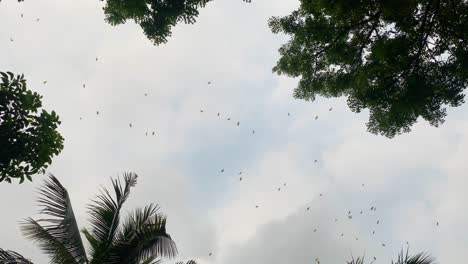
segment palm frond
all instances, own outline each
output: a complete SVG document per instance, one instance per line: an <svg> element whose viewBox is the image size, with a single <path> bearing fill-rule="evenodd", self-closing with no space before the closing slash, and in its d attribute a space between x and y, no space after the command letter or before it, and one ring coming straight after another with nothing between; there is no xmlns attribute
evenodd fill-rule
<svg viewBox="0 0 468 264"><path fill-rule="evenodd" d="M419 253L415 255L409 255L409 253L407 249L406 253L402 250L399 254L397 260L398 261L394 263L392 260L392 264L435 264L435 262L433 258L427 254L425 253Z"/></svg>
<svg viewBox="0 0 468 264"><path fill-rule="evenodd" d="M424 253L420 253L418 254L413 256L404 264L435 264L435 262L433 258L428 255Z"/></svg>
<svg viewBox="0 0 468 264"><path fill-rule="evenodd" d="M142 209L138 209L131 215L129 217L116 237L113 253L114 258L122 263L140 263L152 257L157 258L174 258L177 254L177 250L174 242L166 231L166 218L162 215L158 213L158 206L150 205Z"/></svg>
<svg viewBox="0 0 468 264"><path fill-rule="evenodd" d="M33 263L18 253L14 252L15 251L8 250L6 251L0 248L0 264L33 264Z"/></svg>
<svg viewBox="0 0 468 264"><path fill-rule="evenodd" d="M364 264L364 257L359 257L355 259L356 258L352 257L351 261L346 261L347 264Z"/></svg>
<svg viewBox="0 0 468 264"><path fill-rule="evenodd" d="M197 264L194 260L190 260L185 263L186 264ZM184 264L184 262L178 262L175 264Z"/></svg>
<svg viewBox="0 0 468 264"><path fill-rule="evenodd" d="M67 249L65 245L58 239L46 228L40 225L36 220L30 218L25 220L22 224L22 230L24 235L28 238L39 244L40 249L47 254L51 256L51 263L58 263L62 264L71 263L78 263Z"/></svg>
<svg viewBox="0 0 468 264"><path fill-rule="evenodd" d="M52 258L51 263L62 263L66 264L75 263L79 264L88 262L85 251L67 190L61 184L53 175L50 175L42 187L39 192L40 196L38 200L40 206L44 208L39 212L47 217L36 221L31 218L25 220L21 226L23 232L26 237L31 239L39 244L40 248Z"/></svg>
<svg viewBox="0 0 468 264"><path fill-rule="evenodd" d="M147 259L140 262L139 264L158 264L162 263L162 260L161 259L157 259L157 257L153 256L152 256L148 258Z"/></svg>
<svg viewBox="0 0 468 264"><path fill-rule="evenodd" d="M135 186L137 182L137 175L133 173L126 173L124 176L124 184L122 185L119 179L112 180L113 187L115 195L115 200L107 189L103 188L97 198L89 207L91 215L90 223L92 227L91 231L83 231L91 246L91 255L93 258L93 263L108 263L109 259L109 250L108 250L113 243L115 234L118 230L120 217L120 211L124 203L129 196L131 187Z"/></svg>

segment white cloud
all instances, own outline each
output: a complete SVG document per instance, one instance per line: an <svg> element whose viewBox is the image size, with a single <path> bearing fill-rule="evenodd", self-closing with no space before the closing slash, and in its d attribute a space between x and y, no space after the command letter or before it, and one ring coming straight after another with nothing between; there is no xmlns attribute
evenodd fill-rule
<svg viewBox="0 0 468 264"><path fill-rule="evenodd" d="M86 225L86 207L100 185L110 186L109 178L125 171L135 171L141 176L125 210L152 202L159 203L168 217L168 230L177 242L182 258L196 257L202 263L257 263L312 262L318 256L322 263L343 262L352 254L375 256L387 264L407 240L415 251L426 250L435 255L441 263L459 262L467 257L466 252L468 232L464 225L468 219L465 207L468 197L465 191L468 147L468 126L464 118L467 108L462 107L450 112L445 125L436 129L422 123L416 125L413 132L391 140L365 132L366 114L351 114L343 98L331 100L319 98L313 103L292 99L292 93L297 80L276 76L271 69L278 57L277 50L286 37L271 35L267 26L267 17L289 13L299 1L255 1L248 5L240 1L216 0L203 9L196 25L177 25L168 44L154 47L134 23L113 27L104 23L100 4L95 1L45 1L3 2L0 8L0 23L5 30L0 39L3 69L25 73L30 88L43 94L46 109L56 109L63 121L61 129L66 139L64 150L50 169L69 190L81 227ZM41 185L43 177L37 175L34 184L0 185L2 217L0 235L0 247L14 249L40 263L48 259L20 235L17 221L36 212L34 187ZM346 215L350 209L354 217L351 221ZM369 211L370 206L377 206L377 212ZM239 183L239 171L244 179Z"/></svg>

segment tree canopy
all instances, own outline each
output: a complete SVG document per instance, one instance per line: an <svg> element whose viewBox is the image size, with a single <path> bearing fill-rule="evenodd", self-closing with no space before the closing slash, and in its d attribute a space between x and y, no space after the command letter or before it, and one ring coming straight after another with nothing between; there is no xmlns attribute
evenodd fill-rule
<svg viewBox="0 0 468 264"><path fill-rule="evenodd" d="M391 137L408 131L420 116L434 126L443 124L447 106L455 107L464 103L464 90L468 84L468 2L461 0L301 0L301 6L286 17L272 17L269 21L269 26L274 33L284 33L290 36L290 40L279 49L281 57L273 69L276 73L301 78L293 94L296 98L314 101L316 96L333 97L346 97L351 111L358 112L368 108L370 115L367 127L370 132Z"/></svg>
<svg viewBox="0 0 468 264"><path fill-rule="evenodd" d="M51 164L51 160L54 155L58 155L63 148L63 138L56 129L60 123L59 118L54 111L48 112L42 108L41 96L37 93L27 89L27 85L23 75L15 75L10 72L0 72L1 77L0 92L0 182L4 181L9 182L13 179L19 179L21 184L25 178L32 180L31 175L38 173L44 173L46 168Z"/></svg>
<svg viewBox="0 0 468 264"><path fill-rule="evenodd" d="M140 25L147 37L156 45L166 43L171 34L172 27L178 23L183 22L187 24L191 24L195 23L199 13L198 9L206 6L206 4L213 0L107 0L104 9L105 16L106 21L112 25L124 24L127 20L131 20ZM245 2L251 2L251 0L242 0Z"/></svg>

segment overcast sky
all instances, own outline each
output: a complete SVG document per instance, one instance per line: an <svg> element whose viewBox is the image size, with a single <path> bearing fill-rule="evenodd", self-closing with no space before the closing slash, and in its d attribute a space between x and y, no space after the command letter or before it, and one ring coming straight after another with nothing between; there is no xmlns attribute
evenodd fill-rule
<svg viewBox="0 0 468 264"><path fill-rule="evenodd" d="M255 0L250 5L238 0L216 0L201 11L196 25L177 25L168 44L154 47L139 27L131 22L114 28L104 22L102 2L95 0L27 0L23 3L7 0L0 3L0 70L26 74L29 88L42 94L45 108L57 111L63 121L60 130L65 139L65 147L49 169L68 189L81 227L87 227L86 206L97 193L100 185L110 187L110 178L128 171L139 174L139 180L124 210L156 202L168 216L168 231L176 242L182 259L192 258L203 264L225 264L252 263L258 264L311 263L318 257L322 263L344 263L353 256L365 255L370 259L375 256L378 264L389 263L408 240L411 252L428 251L441 263L461 263L468 258L468 191L468 125L466 105L450 111L445 123L441 128L430 127L426 122L419 122L410 133L391 140L365 132L368 113L354 114L348 109L345 99L319 99L314 102L297 101L291 97L297 80L272 74L271 69L278 58L277 50L288 38L271 34L266 23L270 16L287 14L298 6L299 1L271 0ZM38 263L47 263L48 258L20 234L19 220L37 214L36 191L45 177L36 175L33 183L0 185L0 248L15 250ZM244 179L239 182L239 171Z"/></svg>

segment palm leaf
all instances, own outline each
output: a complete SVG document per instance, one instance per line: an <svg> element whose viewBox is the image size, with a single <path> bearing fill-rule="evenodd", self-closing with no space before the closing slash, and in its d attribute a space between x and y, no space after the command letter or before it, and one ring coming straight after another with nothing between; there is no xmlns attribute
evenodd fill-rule
<svg viewBox="0 0 468 264"><path fill-rule="evenodd" d="M33 263L21 255L13 251L6 251L0 248L0 263L3 264L33 264Z"/></svg>
<svg viewBox="0 0 468 264"><path fill-rule="evenodd" d="M347 264L364 264L364 257L358 257L356 260L353 256L351 261L346 261Z"/></svg>
<svg viewBox="0 0 468 264"><path fill-rule="evenodd" d="M120 211L124 203L129 196L131 187L135 186L137 182L137 175L133 173L126 173L124 176L124 185L121 184L120 179L112 180L113 187L115 195L115 200L107 189L103 188L97 198L89 208L91 214L91 218L90 222L92 227L91 231L83 230L85 236L91 245L91 255L93 258L92 263L108 263L110 257L109 253L109 249L113 243L115 234L119 227Z"/></svg>
<svg viewBox="0 0 468 264"><path fill-rule="evenodd" d="M140 263L150 258L172 258L178 253L174 242L166 231L166 218L158 213L158 206L150 205L142 209L137 209L127 220L120 231L116 236L115 245L113 249L114 263Z"/></svg>
<svg viewBox="0 0 468 264"><path fill-rule="evenodd" d="M185 263L186 264L197 264L194 260L190 260ZM178 262L175 264L185 264L182 262Z"/></svg>
<svg viewBox="0 0 468 264"><path fill-rule="evenodd" d="M23 234L35 242L39 243L39 247L47 254L51 256L51 263L65 264L72 263L78 263L73 256L68 250L64 243L55 237L49 229L50 228L45 228L39 224L35 219L29 218L23 223L22 228Z"/></svg>
<svg viewBox="0 0 468 264"><path fill-rule="evenodd" d="M399 253L397 261L397 262L394 263L392 260L392 264L434 264L435 263L434 259L427 254L425 253L421 253L414 255L410 256L408 250L408 248L405 254L403 250Z"/></svg>
<svg viewBox="0 0 468 264"><path fill-rule="evenodd" d="M410 258L405 264L435 264L435 262L432 257L424 253L420 253L420 254L415 255Z"/></svg>
<svg viewBox="0 0 468 264"><path fill-rule="evenodd" d="M39 204L43 209L39 212L47 217L36 221L31 218L27 219L23 222L21 227L23 232L26 237L38 243L41 249L47 254L51 256L51 263L64 264L68 264L75 263L79 264L88 262L85 251L67 190L61 184L52 174L39 191L40 195L38 200Z"/></svg>
<svg viewBox="0 0 468 264"><path fill-rule="evenodd" d="M140 262L139 264L158 264L162 263L162 260L161 259L157 259L157 257L156 256L152 256L150 257L145 260Z"/></svg>

